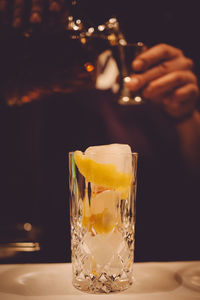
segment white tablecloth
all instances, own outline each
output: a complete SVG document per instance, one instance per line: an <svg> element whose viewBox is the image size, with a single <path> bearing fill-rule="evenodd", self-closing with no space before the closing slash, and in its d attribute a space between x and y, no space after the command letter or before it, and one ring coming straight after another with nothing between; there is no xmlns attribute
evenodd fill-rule
<svg viewBox="0 0 200 300"><path fill-rule="evenodd" d="M134 268L135 283L128 289L120 293L112 293L108 295L94 295L81 292L74 288L71 283L71 264L66 263L56 264L29 264L7 265L0 265L0 300L17 300L21 299L36 300L59 300L70 299L74 300L107 299L124 300L128 299L139 300L195 300L200 299L200 261L195 261L191 262L168 262L156 263L152 262L146 263L135 263Z"/></svg>

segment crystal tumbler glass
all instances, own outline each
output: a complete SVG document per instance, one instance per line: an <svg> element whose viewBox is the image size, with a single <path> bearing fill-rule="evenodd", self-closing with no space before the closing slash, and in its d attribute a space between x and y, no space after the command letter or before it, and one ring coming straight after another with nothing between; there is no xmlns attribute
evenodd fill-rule
<svg viewBox="0 0 200 300"><path fill-rule="evenodd" d="M99 162L100 161L87 156L80 151L76 151L69 153L69 174L71 230L72 263L73 281L73 285L80 290L92 293L107 293L117 291L121 291L127 288L132 284L133 278L134 248L135 216L136 188L137 162L138 153L101 153L103 156L103 163Z"/></svg>

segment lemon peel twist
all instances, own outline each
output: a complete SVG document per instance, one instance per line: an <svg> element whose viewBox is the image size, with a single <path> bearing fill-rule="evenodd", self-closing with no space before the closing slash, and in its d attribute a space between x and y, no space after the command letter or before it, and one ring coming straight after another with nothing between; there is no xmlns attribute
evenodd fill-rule
<svg viewBox="0 0 200 300"><path fill-rule="evenodd" d="M99 163L86 156L80 151L75 151L74 156L75 162L81 174L84 176L87 181L98 185L106 188L115 190L120 191L125 194L127 190L130 186L133 178L132 174L127 173L119 172L114 164L107 164Z"/></svg>

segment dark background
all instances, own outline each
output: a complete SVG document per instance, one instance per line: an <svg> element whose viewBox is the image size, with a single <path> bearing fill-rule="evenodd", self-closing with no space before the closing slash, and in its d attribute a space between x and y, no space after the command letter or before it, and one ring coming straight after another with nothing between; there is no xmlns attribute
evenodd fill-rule
<svg viewBox="0 0 200 300"><path fill-rule="evenodd" d="M128 142L129 139L114 138L110 140L103 117L102 107L97 100L93 102L89 99L97 99L102 97L101 93L97 95L92 91L77 92L70 96L64 92L54 92L52 88L55 84L65 85L65 78L69 77L73 65L83 63L85 57L79 54L80 49L70 43L63 28L47 30L43 23L30 38L24 38L23 33L28 29L27 24L20 30L13 29L8 25L1 24L0 41L0 145L0 223L3 228L14 228L15 224L21 224L29 222L39 229L29 240L41 241L42 251L35 255L30 254L2 260L7 262L36 261L57 261L70 260L69 241L69 214L67 186L67 152L76 149L84 150L89 145L110 142ZM198 6L198 1L192 1L185 3L181 1L109 1L85 1L80 2L80 14L95 24L100 24L112 16L118 16L122 30L129 41L142 41L149 46L159 43L167 43L183 49L185 55L193 58L195 65L195 73L199 76L200 64L199 60L200 46L199 36L200 22ZM180 197L179 193L172 195L174 189L186 183L189 189L193 187L192 183L185 178L176 182L176 173L172 168L173 164L179 164L178 155L171 160L175 151L168 142L172 141L176 144L176 135L166 141L163 133L159 133L163 146L155 142L152 153L158 149L163 154L169 154L168 158L165 163L154 167L154 176L151 172L153 163L148 165L144 159L139 166L141 171L139 175L141 182L150 178L156 182L160 177L172 187L168 190L164 184L155 192L150 185L146 184L146 196L158 198L162 197L167 202L171 198ZM149 230L142 228L141 233L149 238L148 244L150 248L147 253L145 244L139 243L136 254L136 260L152 260L194 259L198 258L197 250L180 253L179 248L167 250L168 244L163 245L167 251L162 250L163 241L160 236L160 242L149 235L150 230L156 230L158 223L154 223ZM162 210L166 209L164 213L166 222L162 235L168 232L167 214L174 209L174 215L171 220L172 224L179 223L177 232L187 230L187 236L192 234L188 230L187 224L194 222L197 213L196 206L188 203L188 198L192 196L195 200L195 191L186 193L183 202L176 204L171 201L163 206L155 201L155 210ZM153 141L158 123L154 123L152 132L148 127L148 118L153 120L150 107L144 114L138 109L129 113L129 119L123 121L128 124L133 115L135 119L144 123L143 128L148 139ZM9 106L7 100L19 97L37 91L32 97L33 101L25 104ZM142 195L139 185L138 208L137 216L139 227L141 210L145 211L144 216L151 222L147 212L151 210L152 206L146 202L146 209L142 208L139 200ZM0 238L5 242L8 237L12 240L23 239L16 231L9 233L2 229ZM148 150L141 146L142 142L131 142L143 158ZM177 223L177 218L180 208L185 212ZM184 244L185 238L184 233L180 242L180 249ZM161 175L162 168L166 168L167 174ZM110 119L109 109L104 107L105 111ZM146 167L147 173L143 173L143 163ZM158 245L156 250L152 247L154 243ZM167 123L162 128L164 133ZM152 163L157 160L152 156ZM173 239L175 243L176 237L175 232ZM180 225L184 220L184 228ZM161 216L156 220L161 222ZM169 173L173 174L169 180ZM191 205L192 209L187 211Z"/></svg>

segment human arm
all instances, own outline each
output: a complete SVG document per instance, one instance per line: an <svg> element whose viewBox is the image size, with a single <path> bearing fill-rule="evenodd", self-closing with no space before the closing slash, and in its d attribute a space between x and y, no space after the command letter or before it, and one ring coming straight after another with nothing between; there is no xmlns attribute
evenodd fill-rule
<svg viewBox="0 0 200 300"><path fill-rule="evenodd" d="M153 103L159 106L174 123L179 137L181 150L186 162L193 168L200 168L200 114L197 108L197 101L199 101L199 89L196 76L193 71L193 61L185 56L181 50L166 44L159 44L138 55L132 64L133 70L138 73L133 75L128 85L131 90L136 91L140 90L144 98Z"/></svg>

